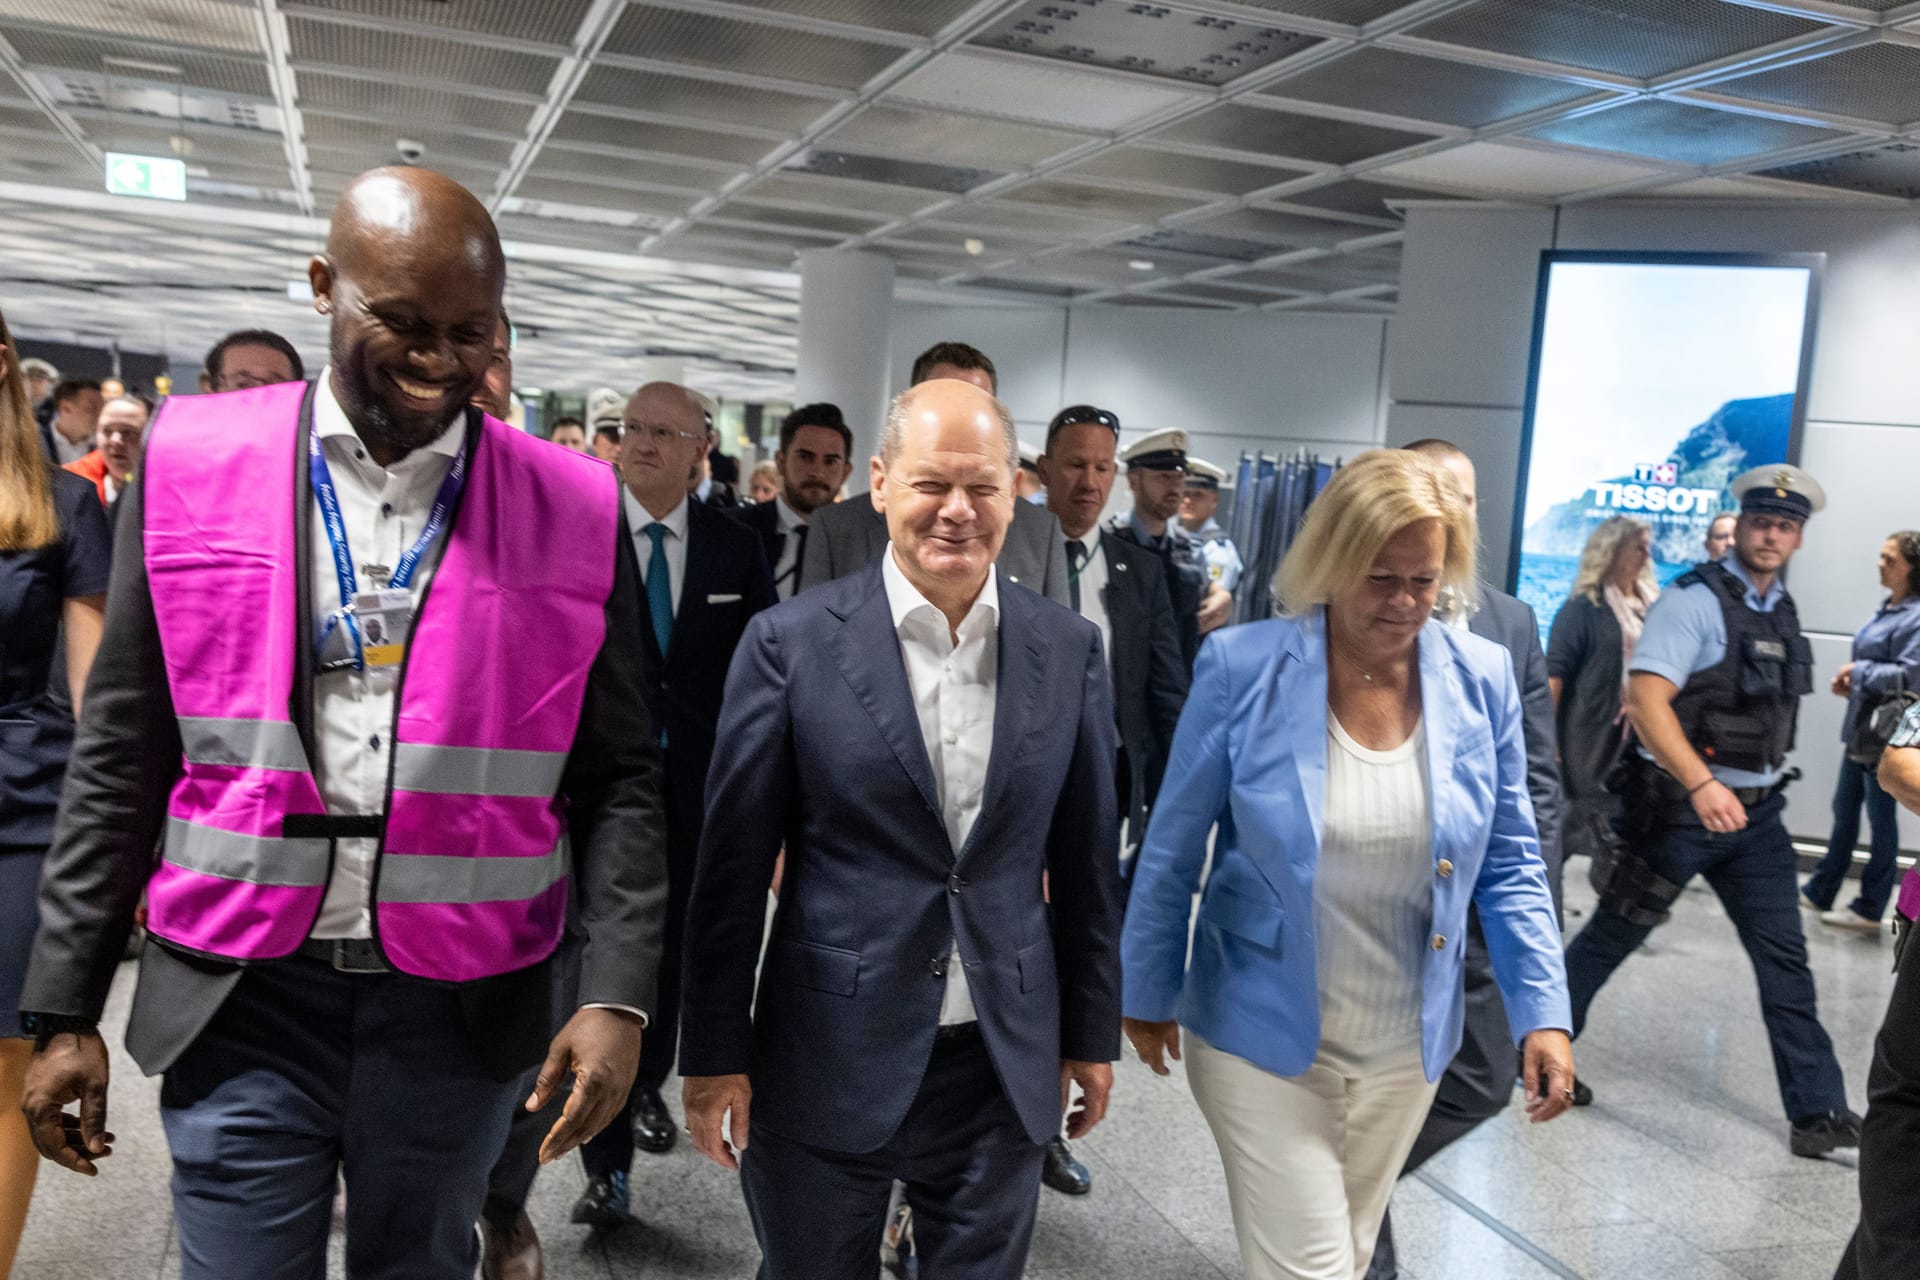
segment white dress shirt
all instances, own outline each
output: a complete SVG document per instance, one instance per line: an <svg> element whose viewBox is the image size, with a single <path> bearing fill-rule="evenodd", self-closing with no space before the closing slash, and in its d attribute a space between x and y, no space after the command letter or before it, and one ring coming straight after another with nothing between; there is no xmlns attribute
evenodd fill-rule
<svg viewBox="0 0 1920 1280"><path fill-rule="evenodd" d="M95 447L95 437L91 435L84 437L78 441L71 441L55 427L50 427L49 431L53 442L57 461L62 466L78 461L93 451Z"/></svg>
<svg viewBox="0 0 1920 1280"><path fill-rule="evenodd" d="M321 373L314 396L313 418L337 493L344 527L361 591L375 588L362 566L374 563L393 568L417 539L464 436L465 415L460 413L439 437L384 469L370 457L332 392L329 369ZM314 681L315 780L329 813L337 815L379 814L384 811L399 666L317 672ZM325 939L371 937L371 880L379 842L372 838L338 839L331 879L311 937ZM322 507L316 500L310 520L310 580L315 620L323 619L342 604ZM422 555L410 584L416 610L447 542L444 533Z"/></svg>
<svg viewBox="0 0 1920 1280"><path fill-rule="evenodd" d="M938 790L938 800L949 840L956 854L962 849L981 811L995 719L999 611L996 570L989 573L981 591L957 629L957 644L944 614L915 588L900 568L890 543L883 558L883 581L923 739ZM939 1022L944 1026L977 1020L956 938L949 960Z"/></svg>
<svg viewBox="0 0 1920 1280"><path fill-rule="evenodd" d="M783 496L776 496L775 503L779 530L784 540L777 564L772 567L778 598L784 600L791 598L798 585L800 541L797 531L809 525L809 517L794 511L786 502Z"/></svg>
<svg viewBox="0 0 1920 1280"><path fill-rule="evenodd" d="M672 609L676 619L686 573L688 521L688 502L684 497L664 519L656 521L629 489L622 487L622 498L638 558L643 595L652 560L653 542L645 528L658 522L668 530L663 539L663 546L668 566Z"/></svg>
<svg viewBox="0 0 1920 1280"><path fill-rule="evenodd" d="M1105 593L1109 583L1109 569L1099 530L1097 526L1078 539L1067 538L1068 543L1078 542L1088 551L1077 580L1080 592L1079 614L1099 627L1103 653L1107 654L1111 663L1112 648L1111 629ZM1071 556L1068 567L1071 573Z"/></svg>

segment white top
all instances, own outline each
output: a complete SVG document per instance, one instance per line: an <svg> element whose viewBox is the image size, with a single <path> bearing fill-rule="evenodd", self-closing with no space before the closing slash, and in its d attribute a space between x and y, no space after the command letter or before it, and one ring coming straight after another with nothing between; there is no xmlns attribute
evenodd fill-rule
<svg viewBox="0 0 1920 1280"><path fill-rule="evenodd" d="M771 566L778 598L784 600L791 598L797 588L799 579L801 540L796 531L809 526L809 517L796 511L788 505L783 496L776 496L775 503L778 526L784 541L777 564Z"/></svg>
<svg viewBox="0 0 1920 1280"><path fill-rule="evenodd" d="M1106 592L1109 582L1109 568L1097 525L1080 539L1067 538L1067 544L1078 542L1088 553L1078 577L1080 592L1079 614L1097 626L1100 632L1103 652L1111 659L1112 650L1110 622L1106 602ZM1069 555L1069 573L1073 559Z"/></svg>
<svg viewBox="0 0 1920 1280"><path fill-rule="evenodd" d="M652 559L653 543L645 528L657 523L668 529L662 543L669 572L670 592L673 615L677 617L686 571L688 525L688 500L684 498L661 520L656 521L630 490L622 486L622 498L638 559L641 583L644 590Z"/></svg>
<svg viewBox="0 0 1920 1280"><path fill-rule="evenodd" d="M1431 919L1434 866L1424 722L1402 744L1388 751L1369 750L1352 739L1329 710L1326 790L1322 844L1313 886L1322 1051L1357 1058L1404 1050L1418 1053L1421 1037L1421 972Z"/></svg>
<svg viewBox="0 0 1920 1280"><path fill-rule="evenodd" d="M350 551L362 591L375 587L364 567L373 563L393 568L418 537L464 436L464 413L458 413L441 436L384 469L370 457L335 398L328 368L319 377L313 401L313 418L334 484ZM399 666L317 672L314 680L315 780L329 813L339 815L379 814L384 809ZM374 838L338 839L332 874L312 938L370 938L371 932L370 879L379 844ZM323 619L341 606L339 586L321 504L312 503L309 570L314 618ZM410 584L416 610L447 543L443 534L422 555Z"/></svg>
<svg viewBox="0 0 1920 1280"><path fill-rule="evenodd" d="M981 811L995 717L999 612L996 571L990 571L980 592L957 629L957 645L945 616L916 589L899 567L890 543L883 558L882 577L924 744L938 790L940 809L953 851L962 849ZM976 1016L956 939L947 965L946 984L939 1020L942 1025L975 1021Z"/></svg>
<svg viewBox="0 0 1920 1280"><path fill-rule="evenodd" d="M57 461L63 466L79 460L93 451L96 446L96 437L90 434L78 441L71 441L56 427L50 427L49 432L53 441Z"/></svg>

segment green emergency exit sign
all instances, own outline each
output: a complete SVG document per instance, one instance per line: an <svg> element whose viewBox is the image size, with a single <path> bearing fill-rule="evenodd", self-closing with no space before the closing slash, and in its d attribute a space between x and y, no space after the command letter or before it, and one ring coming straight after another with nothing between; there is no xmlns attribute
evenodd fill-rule
<svg viewBox="0 0 1920 1280"><path fill-rule="evenodd" d="M183 160L108 152L105 157L105 190L111 194L178 201L186 200L186 178L185 165Z"/></svg>

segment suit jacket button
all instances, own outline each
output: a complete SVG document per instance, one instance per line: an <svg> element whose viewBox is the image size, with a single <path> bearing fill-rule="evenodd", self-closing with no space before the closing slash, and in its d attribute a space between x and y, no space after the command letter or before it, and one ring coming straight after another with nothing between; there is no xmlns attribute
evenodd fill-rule
<svg viewBox="0 0 1920 1280"><path fill-rule="evenodd" d="M937 978L945 978L946 963L941 957L932 957L929 962L930 972Z"/></svg>
<svg viewBox="0 0 1920 1280"><path fill-rule="evenodd" d="M1443 858L1438 863L1436 869L1438 876L1443 879L1450 878L1454 871L1454 867L1451 861Z"/></svg>
<svg viewBox="0 0 1920 1280"><path fill-rule="evenodd" d="M949 876L948 887L950 893L956 895L960 893L966 882L956 874Z"/></svg>
<svg viewBox="0 0 1920 1280"><path fill-rule="evenodd" d="M1440 951L1445 948L1447 940L1443 935L1435 934L1432 939L1431 946L1434 951Z"/></svg>

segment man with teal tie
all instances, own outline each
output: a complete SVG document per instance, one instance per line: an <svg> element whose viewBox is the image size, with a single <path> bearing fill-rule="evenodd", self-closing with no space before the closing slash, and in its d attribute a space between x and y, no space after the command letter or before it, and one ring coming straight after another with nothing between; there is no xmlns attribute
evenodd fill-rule
<svg viewBox="0 0 1920 1280"><path fill-rule="evenodd" d="M681 930L702 823L704 790L728 666L749 618L778 599L758 533L719 510L689 499L686 480L710 444L703 409L693 392L674 383L656 382L639 387L624 407L619 463L632 553L644 585L642 692L663 737L669 877L668 922L657 1003L626 1112L581 1149L589 1184L574 1208L573 1221L605 1231L630 1221L627 1176L635 1147L659 1154L673 1147L678 1130L659 1092L673 1066L676 1049L680 982Z"/></svg>

